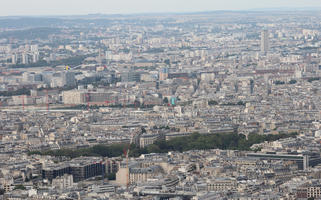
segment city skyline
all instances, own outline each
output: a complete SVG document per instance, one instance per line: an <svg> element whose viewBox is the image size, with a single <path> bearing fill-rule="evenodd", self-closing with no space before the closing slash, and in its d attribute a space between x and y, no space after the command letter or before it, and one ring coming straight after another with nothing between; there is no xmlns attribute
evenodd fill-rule
<svg viewBox="0 0 321 200"><path fill-rule="evenodd" d="M217 0L212 1L208 0L192 1L191 0L187 1L180 0L170 1L169 0L159 1L152 0L152 1L145 0L131 1L127 0L113 1L107 1L95 0L91 1L85 0L75 1L77 0L64 1L60 0L54 1L46 1L35 0L29 1L14 0L10 1L6 1L0 8L0 16L24 16L73 15L82 15L99 13L102 14L125 14L148 13L187 12L218 11L216 10L230 10L234 11L241 10L256 10L276 8L285 8L289 9L306 8L321 8L321 2L310 0L305 1L297 0L292 1L288 0L281 1L275 0L269 1L265 0L261 1L247 0L240 1L232 0L221 2Z"/></svg>
<svg viewBox="0 0 321 200"><path fill-rule="evenodd" d="M48 8L54 14L57 10L53 7L61 5L59 1L47 5L46 16L38 17L0 17L0 199L35 200L60 199L120 199L129 200L152 199L186 200L201 199L321 199L321 10L313 9L265 8L246 11L221 11L170 13L147 13L116 15L97 14L89 15L69 15L51 16ZM138 0L129 5L134 12L143 11L151 5ZM61 10L77 10L83 1L70 0L62 6ZM30 11L40 7L37 0L16 5ZM184 4L179 0L172 4L173 10ZM97 13L96 0L92 0L93 10ZM281 4L268 4L263 0L263 5L274 7ZM168 5L165 0L157 5ZM182 11L190 6L187 2ZM207 1L199 0L199 5ZM106 8L100 0L102 9ZM252 6L259 7L260 2ZM227 5L233 1L226 0Z"/></svg>

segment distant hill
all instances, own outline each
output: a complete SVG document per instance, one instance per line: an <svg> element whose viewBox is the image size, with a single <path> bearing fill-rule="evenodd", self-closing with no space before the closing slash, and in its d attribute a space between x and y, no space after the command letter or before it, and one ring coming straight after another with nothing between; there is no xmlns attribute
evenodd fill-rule
<svg viewBox="0 0 321 200"><path fill-rule="evenodd" d="M60 29L56 28L42 27L38 27L40 28L33 28L22 30L11 31L1 32L0 34L0 38L13 38L22 40L29 39L33 39L37 38L44 39L48 38L48 36L52 34L56 34L60 33Z"/></svg>
<svg viewBox="0 0 321 200"><path fill-rule="evenodd" d="M0 28L22 28L27 29L25 28L54 27L58 27L74 25L90 25L101 26L108 25L113 23L117 23L117 20L133 20L140 19L149 20L144 17L172 17L186 15L195 16L199 15L206 16L216 16L225 17L226 15L237 14L245 15L250 14L256 15L257 14L266 14L266 12L273 12L282 13L287 12L291 13L296 12L316 12L321 11L320 7L313 8L307 7L305 8L260 8L248 10L219 10L213 11L191 12L167 13L147 13L125 14L93 14L85 15L53 16L16 16L0 17Z"/></svg>
<svg viewBox="0 0 321 200"><path fill-rule="evenodd" d="M18 28L37 27L49 27L61 25L62 22L63 24L63 20L58 18L45 18L23 17L4 17L0 18L0 27L3 28Z"/></svg>
<svg viewBox="0 0 321 200"><path fill-rule="evenodd" d="M321 7L304 7L300 8L290 7L276 7L274 8L261 8L251 9L248 11L262 11L266 12L271 11L278 11L282 12L297 11L321 11Z"/></svg>

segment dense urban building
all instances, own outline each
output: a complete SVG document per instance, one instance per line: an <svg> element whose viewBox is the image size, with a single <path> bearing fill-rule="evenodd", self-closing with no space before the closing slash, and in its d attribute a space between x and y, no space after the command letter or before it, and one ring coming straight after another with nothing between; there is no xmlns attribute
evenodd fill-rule
<svg viewBox="0 0 321 200"><path fill-rule="evenodd" d="M312 9L308 11L270 11L175 13L159 14L67 16L24 18L0 18L0 199L28 199L33 200L64 199L226 199L317 199L321 197L320 181L321 175L321 35L320 12Z"/></svg>

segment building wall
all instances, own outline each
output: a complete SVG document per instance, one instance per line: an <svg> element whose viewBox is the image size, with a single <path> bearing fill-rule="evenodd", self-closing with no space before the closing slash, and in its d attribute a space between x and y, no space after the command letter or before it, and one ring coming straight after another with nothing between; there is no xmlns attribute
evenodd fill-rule
<svg viewBox="0 0 321 200"><path fill-rule="evenodd" d="M86 103L85 101L86 97L85 99L85 94L79 91L64 91L62 95L63 97L63 103L66 104L82 104Z"/></svg>
<svg viewBox="0 0 321 200"><path fill-rule="evenodd" d="M129 172L128 168L120 168L116 174L116 183L119 185L126 186L127 184L127 177L129 177Z"/></svg>

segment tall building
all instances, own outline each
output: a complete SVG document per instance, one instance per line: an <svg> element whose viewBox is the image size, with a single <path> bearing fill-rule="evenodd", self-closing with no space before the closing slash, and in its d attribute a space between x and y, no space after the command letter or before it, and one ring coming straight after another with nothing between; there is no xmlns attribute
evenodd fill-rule
<svg viewBox="0 0 321 200"><path fill-rule="evenodd" d="M79 157L81 158L76 158L70 161L57 164L47 165L42 170L42 175L43 179L46 179L50 181L57 178L57 177L61 177L65 175L66 174L70 174L73 178L73 182L76 182L82 181L95 176L103 175L106 169L105 170L105 165L99 158ZM72 182L70 181L69 181L69 186Z"/></svg>
<svg viewBox="0 0 321 200"><path fill-rule="evenodd" d="M117 102L117 97L113 96L113 94L112 93L102 92L90 92L86 90L70 90L68 91L64 91L62 94L62 99L64 104L72 104L76 105L89 103L92 105L100 105L113 104Z"/></svg>
<svg viewBox="0 0 321 200"><path fill-rule="evenodd" d="M33 63L35 63L39 61L39 52L35 52L33 55L32 59Z"/></svg>
<svg viewBox="0 0 321 200"><path fill-rule="evenodd" d="M22 54L22 64L28 64L29 62L28 54L24 54L26 53Z"/></svg>
<svg viewBox="0 0 321 200"><path fill-rule="evenodd" d="M52 53L50 55L50 61L55 61L57 58L56 54Z"/></svg>
<svg viewBox="0 0 321 200"><path fill-rule="evenodd" d="M263 30L261 33L261 52L265 54L268 52L269 48L269 34L268 30Z"/></svg>
<svg viewBox="0 0 321 200"><path fill-rule="evenodd" d="M74 72L68 71L63 71L65 72L51 73L44 73L43 80L52 87L62 87L66 86L69 87L76 86L77 82L76 81Z"/></svg>
<svg viewBox="0 0 321 200"><path fill-rule="evenodd" d="M76 105L81 104L85 104L86 102L86 96L85 92L82 92L78 90L71 90L67 91L63 91L62 94L62 100L64 104L72 104Z"/></svg>
<svg viewBox="0 0 321 200"><path fill-rule="evenodd" d="M113 55L112 51L106 51L105 54L105 59L109 61L113 59L112 58Z"/></svg>
<svg viewBox="0 0 321 200"><path fill-rule="evenodd" d="M14 54L12 56L12 64L16 64L17 62L17 56L18 55Z"/></svg>
<svg viewBox="0 0 321 200"><path fill-rule="evenodd" d="M34 52L38 52L38 45L31 45L30 47L30 51Z"/></svg>
<svg viewBox="0 0 321 200"><path fill-rule="evenodd" d="M127 72L125 72L121 73L121 81L124 82L140 82L141 80L141 74L142 74L141 72L129 71Z"/></svg>
<svg viewBox="0 0 321 200"><path fill-rule="evenodd" d="M63 73L63 77L64 85L69 87L70 86L75 86L76 84L75 74L72 72L68 71Z"/></svg>
<svg viewBox="0 0 321 200"><path fill-rule="evenodd" d="M161 80L162 81L167 79L168 77L168 68L162 68L159 74L159 80Z"/></svg>

